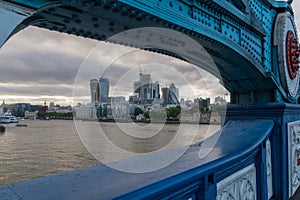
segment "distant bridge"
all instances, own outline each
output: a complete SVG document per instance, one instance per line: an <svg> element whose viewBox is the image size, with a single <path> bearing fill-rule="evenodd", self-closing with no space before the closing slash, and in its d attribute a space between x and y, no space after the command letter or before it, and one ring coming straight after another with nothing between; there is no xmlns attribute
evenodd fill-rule
<svg viewBox="0 0 300 200"><path fill-rule="evenodd" d="M223 136L217 146L222 153L210 154L210 160L188 163L189 157L193 155L193 150L186 154L184 166L175 164L170 172L162 176L162 170L147 177L132 175L121 175L132 184L126 187L119 184L117 178L119 174L102 166L99 172L108 174L102 176L109 179L110 175L114 181L104 180L110 184L93 182L101 188L99 192L95 189L91 195L88 188L78 186L78 196L72 196L71 187L65 192L61 191L55 200L67 193L69 198L90 197L101 199L101 194L108 198L128 194L121 198L134 199L141 195L145 198L151 199L155 197L165 199L175 198L190 199L243 199L243 194L249 194L248 199L287 199L294 194L299 185L299 132L300 106L286 103L299 104L299 51L298 37L294 21L293 10L289 2L270 0L118 0L110 0L33 0L29 1L11 0L9 1L0 1L0 45L20 30L30 25L98 40L105 40L118 33L136 28L149 27L160 27L178 31L192 38L204 47L216 64L218 71L202 63L202 59L192 54L190 62L210 72L219 78L230 92L232 104L241 104L234 107L229 107L225 121L224 133L233 139L242 133L253 143L243 146L243 142L231 143ZM16 196L29 198L44 195L43 191L47 190L46 185L39 191L39 185L48 181L53 189L58 189L55 185L74 181L77 178L70 174L58 176L2 187L0 191L0 195L9 199ZM166 49L146 48L130 39L131 42L123 44L185 59L176 53L169 50L171 44L166 44ZM134 181L142 181L144 177L145 184L140 184ZM91 172L87 169L80 172L88 174ZM149 39L149 43L157 36L153 35ZM242 192L235 190L236 187L243 188ZM66 176L67 182L59 182ZM137 38L146 33L140 32ZM230 145L236 146L231 150ZM183 169L178 171L176 166ZM123 41L113 41L119 43ZM243 155L243 159L238 156ZM116 189L117 193L112 192Z"/></svg>

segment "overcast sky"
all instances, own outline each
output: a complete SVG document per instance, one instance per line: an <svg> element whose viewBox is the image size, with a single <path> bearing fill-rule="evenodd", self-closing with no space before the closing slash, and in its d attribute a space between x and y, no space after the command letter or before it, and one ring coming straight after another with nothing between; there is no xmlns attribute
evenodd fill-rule
<svg viewBox="0 0 300 200"><path fill-rule="evenodd" d="M86 96L79 101L89 101L89 79L97 78L102 74L110 79L111 85L111 95L123 95L127 96L131 94L133 82L138 80L138 74L140 70L145 73L151 73L153 81L158 81L162 87L167 86L174 82L176 86L180 88L180 96L186 98L193 99L196 97L214 97L226 93L217 80L207 73L202 71L198 71L191 65L173 58L120 46L113 45L106 43L101 43L97 41L41 29L34 27L28 27L11 38L0 50L0 101L4 100L8 103L25 102L29 102L35 104L42 104L45 100L48 104L51 100L58 104L67 105L72 104L72 97L74 85L75 85L74 93L76 97L81 96ZM293 2L298 30L300 30L300 0ZM91 64L90 72L85 74L83 68ZM96 57L91 56L94 52L98 52Z"/></svg>

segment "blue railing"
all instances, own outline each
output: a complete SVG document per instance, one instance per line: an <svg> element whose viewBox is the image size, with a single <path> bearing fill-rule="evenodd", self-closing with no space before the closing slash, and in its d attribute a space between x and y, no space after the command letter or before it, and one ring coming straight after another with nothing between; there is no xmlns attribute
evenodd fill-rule
<svg viewBox="0 0 300 200"><path fill-rule="evenodd" d="M264 174L259 174L258 172L265 170L265 166L260 164L265 162L266 157L261 155L265 150L265 145L263 145L268 139L272 131L274 124L274 122L270 120L254 120L250 121L229 121L221 131L207 140L214 140L220 133L218 141L210 153L205 158L201 159L197 158L201 143L192 146L184 156L177 161L168 171L174 168L179 168L186 167L183 171L174 176L168 178L137 190L118 197L118 199L133 199L137 198L144 199L190 199L215 199L218 191L217 184L219 182L223 179L244 168L253 164L255 165L258 176L256 175L257 183L262 182L266 178ZM265 199L262 194L267 192L259 192L260 196L256 199ZM261 185L260 189L266 190L267 185Z"/></svg>

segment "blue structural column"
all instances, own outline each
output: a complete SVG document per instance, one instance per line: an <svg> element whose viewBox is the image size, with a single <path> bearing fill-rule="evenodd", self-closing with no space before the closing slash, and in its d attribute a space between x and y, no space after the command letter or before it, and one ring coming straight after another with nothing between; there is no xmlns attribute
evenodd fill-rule
<svg viewBox="0 0 300 200"><path fill-rule="evenodd" d="M215 198L217 194L216 193L217 187L216 189L215 172L210 172L212 173L207 173L205 176L204 189L205 187L204 195L204 199L213 199Z"/></svg>
<svg viewBox="0 0 300 200"><path fill-rule="evenodd" d="M288 123L294 122L300 120L299 114L300 112L300 105L293 104L279 103L269 103L271 104L255 105L232 105L227 108L226 116L223 119L225 123L230 120L234 120L241 119L245 120L258 119L265 119L274 120L275 126L272 133L270 137L271 147L272 173L272 177L273 199L289 199L290 194L289 191L291 186L288 186L293 184L289 178L289 173L292 173L289 169L289 163L291 163L288 155L290 150L292 150L288 148ZM257 186L264 189L260 191L258 195L263 199L265 199L267 190L266 191L266 167L265 158L266 154L264 146L261 152L259 152L257 160L264 161L261 163L257 163L258 170L257 171Z"/></svg>
<svg viewBox="0 0 300 200"><path fill-rule="evenodd" d="M261 188L258 190L257 191L257 195L258 199L268 199L268 195L267 178L267 173L266 154L266 145L265 141L261 146L259 151L256 157L257 157L256 160L257 160L256 165L257 173L256 171L257 183L257 188Z"/></svg>

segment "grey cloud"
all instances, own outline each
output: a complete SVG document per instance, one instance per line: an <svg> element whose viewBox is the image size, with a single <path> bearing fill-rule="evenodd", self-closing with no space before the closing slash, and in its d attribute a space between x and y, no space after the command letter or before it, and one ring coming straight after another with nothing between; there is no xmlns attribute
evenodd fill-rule
<svg viewBox="0 0 300 200"><path fill-rule="evenodd" d="M0 65L1 71L0 78L1 82L30 83L50 83L54 84L61 83L72 84L78 68L86 55L95 44L81 39L77 39L73 36L67 36L64 34L58 34L54 32L43 30L36 28L30 27L16 35L8 41L8 43L1 49L0 60L1 60Z"/></svg>
<svg viewBox="0 0 300 200"><path fill-rule="evenodd" d="M300 1L298 0L294 0L293 4L292 4L295 14L295 19L297 27L298 33L299 35L300 33Z"/></svg>
<svg viewBox="0 0 300 200"><path fill-rule="evenodd" d="M0 95L14 95L25 96L29 94L37 94L40 96L44 96L42 95L49 96L71 96L72 94L73 87L71 87L67 85L19 85L11 84L10 86L4 85L4 86L0 84Z"/></svg>
<svg viewBox="0 0 300 200"><path fill-rule="evenodd" d="M39 55L34 55L40 57L35 59L29 51L25 54L21 55L15 53L15 59L13 55L2 58L0 53L0 58L3 62L0 63L1 71L0 78L2 82L11 82L12 80L16 83L50 83L54 84L59 83L71 84L73 81L80 63L81 59L79 58L74 58L70 55L65 55L63 56L59 55L50 53L46 56L50 59L46 59Z"/></svg>

